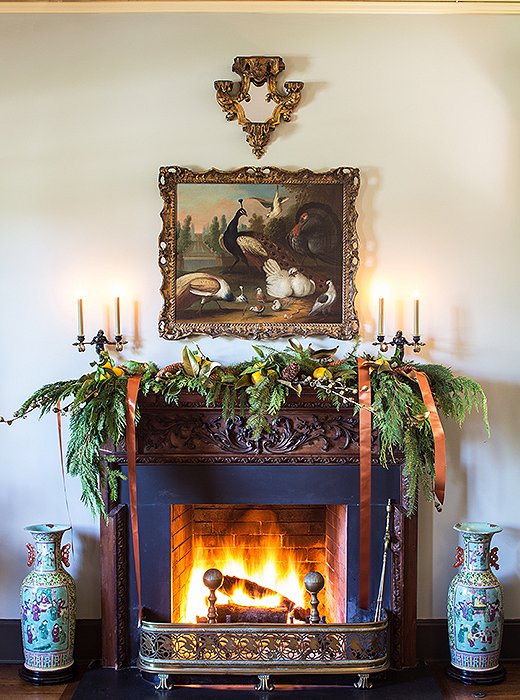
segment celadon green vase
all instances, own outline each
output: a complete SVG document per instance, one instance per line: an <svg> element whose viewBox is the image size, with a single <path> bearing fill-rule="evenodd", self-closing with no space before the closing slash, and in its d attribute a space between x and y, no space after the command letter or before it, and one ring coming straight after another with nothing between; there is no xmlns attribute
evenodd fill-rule
<svg viewBox="0 0 520 700"><path fill-rule="evenodd" d="M494 534L501 532L502 528L492 523L478 522L463 522L455 524L454 529L461 533L464 545L463 549L458 546L457 559L454 566L461 567L449 586L447 612L451 662L446 671L449 676L466 684L489 684L501 682L505 677L505 670L499 662L503 628L503 590L502 585L491 570L491 565L498 569L498 557L496 548L490 551L490 543Z"/></svg>
<svg viewBox="0 0 520 700"><path fill-rule="evenodd" d="M66 682L73 677L73 654L75 631L75 609L76 599L75 584L72 577L63 567L64 562L68 567L68 553L70 545L61 546L62 534L71 529L68 525L44 524L28 526L24 529L32 534L34 545L28 544L28 565L33 564L33 568L23 581L21 587L21 622L25 664L20 671L20 677L36 685L42 685Z"/></svg>

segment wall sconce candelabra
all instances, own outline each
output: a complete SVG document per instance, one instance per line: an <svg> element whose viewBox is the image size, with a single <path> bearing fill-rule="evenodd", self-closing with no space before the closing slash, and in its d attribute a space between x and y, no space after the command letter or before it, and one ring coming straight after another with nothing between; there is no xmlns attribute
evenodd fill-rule
<svg viewBox="0 0 520 700"><path fill-rule="evenodd" d="M258 159L264 155L271 133L282 121L289 122L295 109L300 101L304 83L300 81L285 81L283 91L277 86L277 78L285 69L284 60L278 56L240 56L235 58L232 69L241 78L238 84L228 80L218 80L214 82L217 100L228 121L236 120L246 134L246 139ZM266 119L258 118L253 103L251 86L264 89L263 97L265 102L274 104L271 115ZM245 105L249 105L246 113Z"/></svg>
<svg viewBox="0 0 520 700"><path fill-rule="evenodd" d="M385 341L384 326L384 298L379 298L378 319L378 329L376 339L372 344L380 347L381 352L386 353L391 345L395 350L394 356L401 361L403 360L405 348L407 346L411 347L415 353L419 353L425 345L421 340L421 336L419 332L419 299L414 299L414 318L412 343L405 337L402 330L397 330L391 341Z"/></svg>
<svg viewBox="0 0 520 700"><path fill-rule="evenodd" d="M120 298L116 296L115 303L115 319L116 333L114 337L114 341L110 341L105 334L103 329L98 330L97 334L89 341L85 342L84 328L83 307L82 299L78 299L78 330L77 341L72 345L77 347L79 352L85 352L87 345L94 345L100 360L102 360L106 345L113 346L117 352L121 352L127 342L123 337L121 333L120 314Z"/></svg>

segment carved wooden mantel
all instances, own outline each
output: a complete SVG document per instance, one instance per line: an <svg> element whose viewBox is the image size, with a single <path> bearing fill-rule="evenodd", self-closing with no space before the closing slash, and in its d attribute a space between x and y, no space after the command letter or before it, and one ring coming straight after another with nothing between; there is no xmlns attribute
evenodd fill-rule
<svg viewBox="0 0 520 700"><path fill-rule="evenodd" d="M286 404L278 417L272 420L272 432L254 440L243 416L224 420L218 407L207 407L201 396L186 393L181 395L179 405L167 405L161 396L153 395L139 398L141 417L137 430L137 464L142 473L155 466L199 464L211 469L220 465L231 465L237 468L255 466L256 479L262 479L262 469L308 466L346 468L351 479L353 475L350 470L359 468L359 439L358 420L350 406L337 412L328 404L318 400L312 392L304 392L302 396ZM397 668L414 666L416 662L415 644L417 573L417 518L406 518L406 487L401 469L402 463L396 463L389 468L399 470L400 498L394 509L392 540L390 613L391 617L392 665ZM112 504L108 526L101 525L102 574L103 660L105 666L122 667L129 661L128 643L130 619L128 604L128 578L123 573L130 570L127 557L128 545L127 506L123 504ZM373 452L373 485L378 475L378 435L374 432L372 440ZM122 466L126 464L125 451L117 451L116 458Z"/></svg>

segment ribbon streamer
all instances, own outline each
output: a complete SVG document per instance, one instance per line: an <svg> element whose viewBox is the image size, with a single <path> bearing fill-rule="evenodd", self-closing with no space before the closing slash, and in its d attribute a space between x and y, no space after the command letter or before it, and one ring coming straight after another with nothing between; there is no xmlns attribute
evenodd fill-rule
<svg viewBox="0 0 520 700"><path fill-rule="evenodd" d="M130 504L130 514L134 560L138 605L138 626L141 626L142 614L141 577L138 518L136 475L136 442L135 419L135 411L141 376L131 376L128 380L127 386L126 407L126 445L128 468L128 477Z"/></svg>
<svg viewBox="0 0 520 700"><path fill-rule="evenodd" d="M73 557L74 555L74 530L70 510L66 485L65 465L64 458L61 415L61 401L58 400L56 408L58 437L59 443L59 451L61 467L62 482L65 502L69 524L71 528L71 546Z"/></svg>
<svg viewBox="0 0 520 700"><path fill-rule="evenodd" d="M423 401L429 413L429 419L432 429L434 441L434 459L435 469L434 492L438 502L438 510L440 510L444 502L446 478L446 460L445 437L442 425L432 393L427 375L423 372L413 369L410 373L418 382Z"/></svg>
<svg viewBox="0 0 520 700"><path fill-rule="evenodd" d="M360 515L359 519L360 525L360 570L359 593L359 607L365 610L369 608L370 580L371 522L371 450L372 428L370 370L368 363L362 358L358 357L358 391L360 408L359 413L360 474Z"/></svg>

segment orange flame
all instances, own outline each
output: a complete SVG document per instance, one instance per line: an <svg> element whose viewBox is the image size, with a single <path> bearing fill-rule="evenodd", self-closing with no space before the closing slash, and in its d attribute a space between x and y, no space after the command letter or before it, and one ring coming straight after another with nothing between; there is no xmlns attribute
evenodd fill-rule
<svg viewBox="0 0 520 700"><path fill-rule="evenodd" d="M233 603L237 605L251 607L278 607L283 605L281 595L292 601L299 607L305 607L305 589L303 585L303 578L306 572L289 550L279 550L279 538L266 538L263 548L244 550L242 557L232 546L216 550L220 553L216 557L214 549L208 558L208 550L196 539L193 546L193 567L186 597L184 601L184 611L181 615L182 622L193 623L197 622L197 617L207 617L208 607L207 598L209 591L203 582L203 573L210 568L216 568L226 575L249 580L280 595L265 595L261 597L251 597L242 585L234 589L230 595L217 590L217 598L216 605Z"/></svg>

